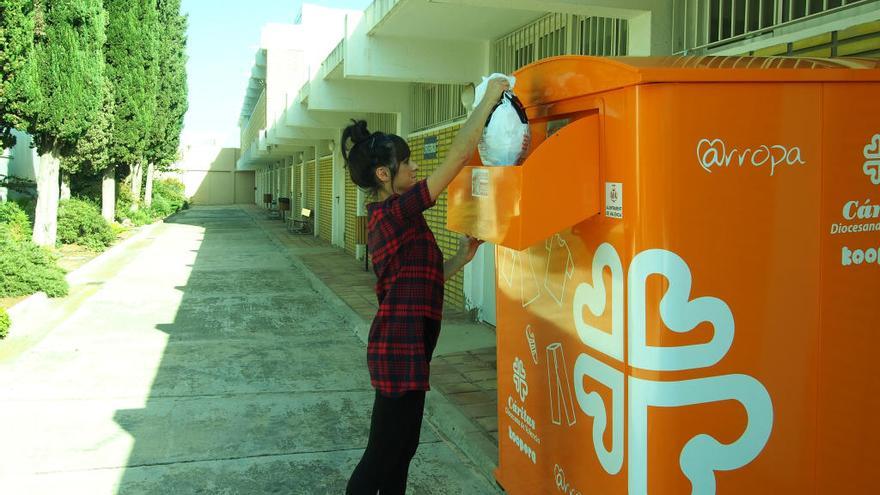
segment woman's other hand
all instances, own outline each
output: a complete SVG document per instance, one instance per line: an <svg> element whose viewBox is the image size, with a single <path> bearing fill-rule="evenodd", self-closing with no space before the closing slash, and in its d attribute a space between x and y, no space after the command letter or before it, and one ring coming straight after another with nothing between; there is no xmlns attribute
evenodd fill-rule
<svg viewBox="0 0 880 495"><path fill-rule="evenodd" d="M471 261L475 255L479 246L485 241L469 236L461 236L459 243L459 251L464 256L465 264Z"/></svg>

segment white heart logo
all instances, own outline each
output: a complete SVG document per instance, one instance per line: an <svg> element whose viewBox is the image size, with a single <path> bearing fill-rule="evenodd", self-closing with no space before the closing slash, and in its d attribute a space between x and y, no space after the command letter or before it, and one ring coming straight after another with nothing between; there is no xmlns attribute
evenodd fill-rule
<svg viewBox="0 0 880 495"><path fill-rule="evenodd" d="M692 281L690 269L681 257L667 250L651 249L639 253L631 262L628 281L629 349L631 366L643 369L661 371L696 369L714 365L724 357L732 344L734 336L734 322L732 313L725 302L715 297L705 297L689 300ZM683 333L689 332L702 322L710 322L715 329L710 342L699 344L671 347L649 346L646 342L646 279L653 274L663 275L668 281L669 286L660 303L660 315L665 325L674 332Z"/></svg>
<svg viewBox="0 0 880 495"><path fill-rule="evenodd" d="M623 300L624 289L622 264L616 250L609 243L604 243L598 247L592 262L593 285L586 283L580 283L575 292L573 302L573 319L581 341L588 346L616 359L623 361ZM606 310L607 293L604 280L604 267L610 268L612 276L612 294L611 303L612 327L609 332L595 327L585 322L583 316L583 309L586 305L594 316L602 316Z"/></svg>

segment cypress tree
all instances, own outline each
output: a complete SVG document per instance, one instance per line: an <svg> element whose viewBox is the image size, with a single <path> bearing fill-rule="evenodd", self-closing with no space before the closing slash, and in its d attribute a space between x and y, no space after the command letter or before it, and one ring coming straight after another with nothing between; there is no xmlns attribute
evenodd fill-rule
<svg viewBox="0 0 880 495"><path fill-rule="evenodd" d="M40 158L37 181L38 196L33 239L39 245L54 245L56 239L60 157L71 154L79 140L95 122L103 101L104 60L102 51L105 40L105 14L100 0L33 0L32 5L32 49L23 66L13 77L12 92L18 104L13 110L18 121L16 127L32 135Z"/></svg>
<svg viewBox="0 0 880 495"><path fill-rule="evenodd" d="M181 0L157 0L158 24L164 28L158 41L158 57L159 75L155 116L147 156L148 166L145 205L150 206L154 167L158 171L166 170L177 158L184 116L187 110L186 45L187 18L180 13Z"/></svg>
<svg viewBox="0 0 880 495"><path fill-rule="evenodd" d="M156 111L156 100L158 73L157 56L157 35L161 30L158 24L155 0L106 0L105 4L109 19L105 52L109 76L114 90L115 110L109 149L110 160L115 164L119 173L128 173L133 194L134 206L139 202L142 176L147 148L151 135Z"/></svg>
<svg viewBox="0 0 880 495"><path fill-rule="evenodd" d="M33 19L31 12L33 4L32 0L0 0L0 149L10 147L16 143L11 133L12 129L25 127L22 117L27 102L19 88L17 76L21 74L33 46Z"/></svg>

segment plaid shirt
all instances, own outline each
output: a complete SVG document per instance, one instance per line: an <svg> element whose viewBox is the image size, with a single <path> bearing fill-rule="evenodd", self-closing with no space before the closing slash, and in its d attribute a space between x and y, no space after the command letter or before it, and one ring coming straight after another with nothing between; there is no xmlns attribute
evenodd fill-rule
<svg viewBox="0 0 880 495"><path fill-rule="evenodd" d="M395 396L410 390L429 390L429 361L438 336L443 302L444 278L442 254L422 212L433 205L426 181L422 180L402 195L394 195L382 202L369 204L368 245L377 279L376 288L379 308L371 326L368 342L367 360L373 387L385 395Z"/></svg>

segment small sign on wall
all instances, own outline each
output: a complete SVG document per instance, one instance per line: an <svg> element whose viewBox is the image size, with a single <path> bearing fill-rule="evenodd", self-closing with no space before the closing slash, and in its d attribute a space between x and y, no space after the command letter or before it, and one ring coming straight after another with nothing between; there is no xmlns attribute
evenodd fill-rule
<svg viewBox="0 0 880 495"><path fill-rule="evenodd" d="M437 157L437 151L438 143L437 136L427 136L424 138L423 153L423 159L433 159Z"/></svg>

